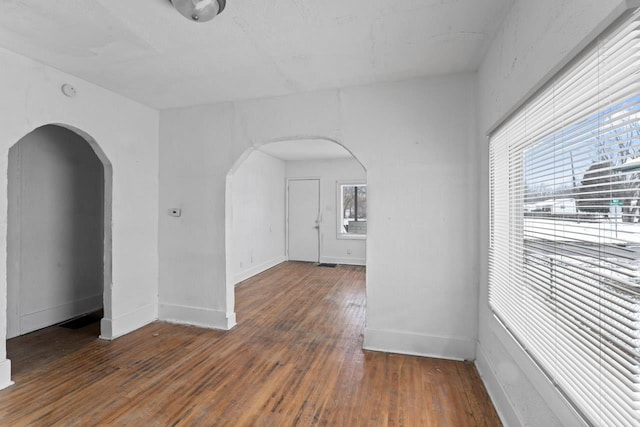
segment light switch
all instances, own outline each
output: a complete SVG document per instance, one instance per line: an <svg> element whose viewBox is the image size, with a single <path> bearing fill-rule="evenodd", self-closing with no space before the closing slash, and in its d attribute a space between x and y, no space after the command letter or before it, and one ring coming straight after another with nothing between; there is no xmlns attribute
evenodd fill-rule
<svg viewBox="0 0 640 427"><path fill-rule="evenodd" d="M177 208L173 208L169 210L169 215L175 217L180 217L181 215L181 209Z"/></svg>

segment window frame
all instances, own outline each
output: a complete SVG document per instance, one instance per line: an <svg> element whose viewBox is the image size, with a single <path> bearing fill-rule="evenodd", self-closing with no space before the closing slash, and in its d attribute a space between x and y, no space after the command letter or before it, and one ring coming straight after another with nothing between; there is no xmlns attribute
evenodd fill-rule
<svg viewBox="0 0 640 427"><path fill-rule="evenodd" d="M336 182L336 231L337 239L342 240L365 240L367 237L367 233L363 234L357 234L343 233L341 232L343 225L343 211L342 204L343 200L342 189L343 186L363 186L368 187L367 180L340 180ZM367 220L366 218L368 228L368 217Z"/></svg>

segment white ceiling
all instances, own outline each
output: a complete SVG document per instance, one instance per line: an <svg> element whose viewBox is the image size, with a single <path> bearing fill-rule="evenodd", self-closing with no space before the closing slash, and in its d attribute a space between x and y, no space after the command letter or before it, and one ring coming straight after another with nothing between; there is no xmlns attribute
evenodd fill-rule
<svg viewBox="0 0 640 427"><path fill-rule="evenodd" d="M331 141L315 139L308 139L306 140L285 141L266 144L259 147L259 150L274 157L287 161L290 160L311 160L330 159L351 158L352 154L340 145Z"/></svg>
<svg viewBox="0 0 640 427"><path fill-rule="evenodd" d="M472 71L477 68L491 39L514 0L228 0L225 11L212 21L205 23L190 22L178 13L167 0L1 0L0 5L0 46L32 58L156 108L166 108L287 94L423 76Z"/></svg>

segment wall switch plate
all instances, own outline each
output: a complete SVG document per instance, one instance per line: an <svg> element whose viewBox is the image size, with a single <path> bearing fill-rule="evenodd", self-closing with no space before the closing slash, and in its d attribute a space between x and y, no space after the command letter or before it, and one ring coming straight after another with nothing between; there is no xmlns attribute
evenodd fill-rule
<svg viewBox="0 0 640 427"><path fill-rule="evenodd" d="M169 215L175 217L180 217L181 215L181 209L177 208L171 208L173 209L169 209Z"/></svg>

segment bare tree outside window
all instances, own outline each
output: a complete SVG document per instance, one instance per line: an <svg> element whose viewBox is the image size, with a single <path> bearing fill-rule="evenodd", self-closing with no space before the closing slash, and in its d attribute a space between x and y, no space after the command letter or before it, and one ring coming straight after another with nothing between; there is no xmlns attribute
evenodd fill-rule
<svg viewBox="0 0 640 427"><path fill-rule="evenodd" d="M346 234L365 235L367 230L367 188L366 184L358 184L356 185L346 184L340 185L341 201L341 209L340 234Z"/></svg>

